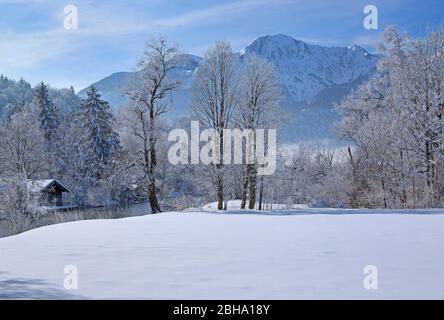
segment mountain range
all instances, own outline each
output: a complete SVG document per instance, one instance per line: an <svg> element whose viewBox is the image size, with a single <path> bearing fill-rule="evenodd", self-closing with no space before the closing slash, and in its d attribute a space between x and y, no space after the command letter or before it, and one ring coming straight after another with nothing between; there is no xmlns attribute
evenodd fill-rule
<svg viewBox="0 0 444 320"><path fill-rule="evenodd" d="M379 57L356 45L348 47L327 47L305 43L288 36L280 35L264 36L257 39L235 55L241 63L250 55L256 55L266 60L275 67L282 90L282 107L288 114L288 122L283 130L284 141L291 142L334 138L331 130L332 124L340 118L332 107L354 88L372 76L376 71L376 64ZM182 54L179 60L179 66L175 71L177 77L181 78L182 86L173 96L173 110L169 116L173 118L185 115L190 102L193 80L202 58L194 55ZM134 72L117 72L93 84L114 109L118 109L127 104L126 98L122 95L122 91L134 76ZM83 98L90 86L77 93Z"/></svg>

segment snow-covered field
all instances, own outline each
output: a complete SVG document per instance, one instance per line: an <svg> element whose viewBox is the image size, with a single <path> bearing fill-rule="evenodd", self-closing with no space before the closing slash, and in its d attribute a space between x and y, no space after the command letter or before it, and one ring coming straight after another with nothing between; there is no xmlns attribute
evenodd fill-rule
<svg viewBox="0 0 444 320"><path fill-rule="evenodd" d="M296 209L246 214L236 210L221 214L208 209L203 211L160 214L114 220L99 220L81 221L44 227L11 237L0 239L0 298L127 298L160 299L281 299L313 298L392 299L417 298L444 299L444 210L390 211L315 209ZM366 265L375 265L378 269L378 290L366 290L363 285L365 275L362 271ZM64 290L64 269L66 265L75 265L78 271L78 290Z"/></svg>
<svg viewBox="0 0 444 320"><path fill-rule="evenodd" d="M277 204L275 203L271 204L267 203L263 206L265 210L288 209L304 209L308 208L308 206L303 204L294 204L290 205L284 204ZM230 210L236 210L241 208L241 200L231 200L227 202L227 209ZM205 210L213 210L217 209L217 202L213 202L201 207ZM255 203L255 209L258 209L259 203ZM247 208L248 206L248 200L247 202Z"/></svg>

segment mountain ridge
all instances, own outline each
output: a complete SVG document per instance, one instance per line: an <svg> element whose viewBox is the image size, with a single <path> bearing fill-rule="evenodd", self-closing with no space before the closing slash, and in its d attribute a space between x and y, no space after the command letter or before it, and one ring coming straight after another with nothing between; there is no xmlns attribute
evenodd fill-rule
<svg viewBox="0 0 444 320"><path fill-rule="evenodd" d="M289 140L300 139L309 139L328 138L332 136L330 129L333 122L339 119L339 115L334 111L333 105L341 100L344 95L374 74L379 56L370 53L359 45L327 47L308 43L283 34L260 36L235 55L241 64L251 55L256 55L266 60L275 67L283 93L282 106L290 115L292 128L286 136ZM191 91L195 73L204 58L194 55L185 53L180 56L181 61L176 71L183 84L181 88L173 94L174 110L170 115L172 118L185 115L191 98ZM92 84L102 93L102 97L109 102L114 109L118 109L127 104L126 98L121 96L121 92L130 79L134 72L117 72ZM84 97L91 85L79 91L78 95Z"/></svg>

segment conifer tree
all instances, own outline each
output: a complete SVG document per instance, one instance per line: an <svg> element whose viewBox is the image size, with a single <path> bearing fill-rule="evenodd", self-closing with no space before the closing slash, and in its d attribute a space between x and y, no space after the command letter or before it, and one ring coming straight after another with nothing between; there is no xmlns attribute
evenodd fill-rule
<svg viewBox="0 0 444 320"><path fill-rule="evenodd" d="M40 128L42 131L45 138L47 152L54 153L57 148L57 132L60 124L59 111L50 98L48 88L43 82L37 86L34 91L33 104L37 109Z"/></svg>
<svg viewBox="0 0 444 320"><path fill-rule="evenodd" d="M93 85L87 93L87 97L82 100L76 119L81 129L81 135L79 143L83 159L81 173L91 179L93 184L102 177L105 170L108 165L117 151L119 146L119 138L113 127L115 119L110 109L108 102L100 99L101 96Z"/></svg>

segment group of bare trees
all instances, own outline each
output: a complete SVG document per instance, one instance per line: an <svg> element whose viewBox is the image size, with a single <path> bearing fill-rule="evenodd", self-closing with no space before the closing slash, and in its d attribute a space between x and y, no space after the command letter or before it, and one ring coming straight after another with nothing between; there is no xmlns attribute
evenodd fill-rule
<svg viewBox="0 0 444 320"><path fill-rule="evenodd" d="M237 62L234 57L229 43L222 41L218 42L205 53L204 60L198 71L194 86L192 105L192 109L193 117L201 123L206 128L214 129L218 137L219 158L223 159L224 155L224 129L227 129L231 123L236 104L237 70ZM221 161L211 166L213 173L213 180L216 190L219 211L224 208L224 163Z"/></svg>
<svg viewBox="0 0 444 320"><path fill-rule="evenodd" d="M215 140L220 161L201 170L192 166L172 168L168 167L163 136L170 128L161 118L167 112L171 104L170 93L180 85L170 74L179 55L176 47L167 45L164 39L158 39L147 46L136 85L127 92L131 102L126 113L127 121L123 121L135 139L137 147L134 158L144 170L150 202L154 212L161 211L156 195L167 184L161 175L170 171L182 176L180 184L186 179L202 186L212 185L218 209L226 209L228 199L241 199L241 207L253 209L258 202L262 206L265 197L273 202L336 206L367 207L434 207L444 204L444 166L442 160L444 152L444 29L430 33L425 39L413 40L405 35L400 35L393 27L385 31L385 41L381 48L381 56L376 75L355 90L340 103L337 110L344 116L337 127L338 134L348 144L341 150L330 150L326 148L302 145L285 156L278 154L278 171L272 176L258 176L260 165L255 153L256 143L246 143L242 147L244 161L242 165L226 164L220 159L225 159L226 129L254 130L282 127L278 116L279 87L273 67L265 61L255 56L235 56L228 41L219 41L208 49L195 74L189 120L198 120L203 129L213 129L216 133ZM244 140L256 141L247 135Z"/></svg>
<svg viewBox="0 0 444 320"><path fill-rule="evenodd" d="M385 42L381 47L382 57L380 62L378 75L359 88L339 105L339 111L345 116L339 127L340 134L355 145L349 150L350 178L352 183L350 203L355 206L392 207L435 207L443 204L444 180L444 166L442 161L444 153L444 28L435 32L431 32L425 39L415 40L400 34L393 27L385 31Z"/></svg>
<svg viewBox="0 0 444 320"><path fill-rule="evenodd" d="M243 169L242 190L242 209L246 206L247 192L249 196L248 208L253 209L256 203L257 181L257 169L258 163L256 155L255 133L257 129L268 129L277 124L273 120L279 101L279 91L277 79L274 69L269 63L255 56L245 58L244 65L238 66L239 62L233 53L230 44L224 41L220 41L206 51L203 64L199 67L194 85L193 96L191 107L192 117L197 120L206 128L214 129L217 133L219 153L220 158L224 160L225 144L232 142L225 141L224 130L230 128L235 128L249 133L243 150L245 154ZM212 174L217 196L218 210L226 209L224 186L224 179L228 172L224 163L220 161L212 166Z"/></svg>
<svg viewBox="0 0 444 320"><path fill-rule="evenodd" d="M258 128L267 129L272 123L273 110L277 107L279 99L278 85L273 68L267 62L255 57L248 58L244 66L240 67L238 58L233 54L230 44L225 41L219 41L207 50L195 76L192 101L190 106L191 120L198 120L203 129L215 129L219 159L224 159L225 145L224 130L229 128L248 129L252 131ZM136 79L125 92L130 99L130 103L120 116L122 125L135 143L132 152L134 156L132 161L144 170L144 179L146 179L146 189L153 214L161 211L157 195L159 188L157 181L160 177L158 152L164 152L166 145L159 146L165 136L167 126L162 116L171 109L171 92L179 87L180 83L172 74L180 55L176 46L170 46L162 36L149 41L145 53L139 64L140 70ZM226 208L226 197L230 192L224 185L232 169L228 170L222 160L209 165L211 173L210 178L214 187L219 210ZM251 164L242 166L244 203L248 192L250 196L250 207L254 207L256 199L257 164L254 160ZM162 161L167 161L163 156Z"/></svg>
<svg viewBox="0 0 444 320"><path fill-rule="evenodd" d="M276 128L278 124L278 119L277 115L279 111L278 107L280 96L279 87L274 68L267 62L257 57L253 56L248 59L240 80L239 105L238 110L235 115L235 123L237 127L254 132L259 129L267 129ZM249 198L248 209L255 209L258 179L257 162L255 150L247 150L247 156L253 156L253 163L247 163L244 167L244 179L241 208L245 208L246 204L247 192L249 193ZM260 210L263 202L263 177L261 176L260 190L259 195L259 208ZM249 146L254 149L256 146L252 144Z"/></svg>

